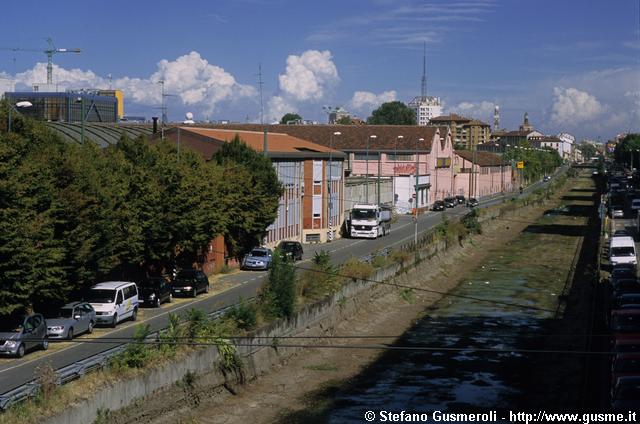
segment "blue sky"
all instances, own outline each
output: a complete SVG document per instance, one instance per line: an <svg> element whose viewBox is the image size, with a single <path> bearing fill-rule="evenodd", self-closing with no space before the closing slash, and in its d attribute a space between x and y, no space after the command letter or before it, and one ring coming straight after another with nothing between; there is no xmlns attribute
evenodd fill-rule
<svg viewBox="0 0 640 424"><path fill-rule="evenodd" d="M490 122L494 105L501 106L501 126L514 130L527 110L533 124L544 133L569 132L577 136L604 140L622 131L640 131L640 0L364 0L308 2L282 0L174 1L135 2L118 0L105 2L5 0L0 25L0 90L7 90L13 79L19 88L45 80L45 54L5 50L12 48L46 48L44 38L51 35L57 47L80 47L83 53L55 55L54 79L60 88L107 87L110 73L113 87L124 89L126 114L157 115L161 96L157 80L164 79L167 92L178 95L168 99L169 119L180 120L188 110L198 119L259 120L258 62L262 64L265 120L270 121L292 110L309 120L325 121L322 105L341 106L365 119L381 102L395 99L407 102L420 91L423 45L426 41L428 94L441 97L447 112L453 111Z"/></svg>

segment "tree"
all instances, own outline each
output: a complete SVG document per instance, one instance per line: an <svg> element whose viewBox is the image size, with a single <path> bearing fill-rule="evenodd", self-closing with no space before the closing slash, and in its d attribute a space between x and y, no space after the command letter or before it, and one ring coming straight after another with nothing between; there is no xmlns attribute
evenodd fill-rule
<svg viewBox="0 0 640 424"><path fill-rule="evenodd" d="M580 151L582 153L582 157L586 160L590 159L592 157L596 156L597 152L596 148L593 144L584 142L580 144L577 147Z"/></svg>
<svg viewBox="0 0 640 424"><path fill-rule="evenodd" d="M616 145L614 152L615 161L620 164L627 166L631 166L633 161L633 167L638 167L640 164L640 134L628 134L623 140Z"/></svg>
<svg viewBox="0 0 640 424"><path fill-rule="evenodd" d="M367 123L373 125L417 125L415 111L410 108L400 101L385 102L377 109L373 111L371 116L367 119Z"/></svg>
<svg viewBox="0 0 640 424"><path fill-rule="evenodd" d="M353 122L350 116L343 116L336 120L336 124L343 125L352 125L353 123Z"/></svg>
<svg viewBox="0 0 640 424"><path fill-rule="evenodd" d="M213 162L221 166L224 177L217 180L218 199L220 199L219 209L223 210L229 216L228 223L224 231L225 241L228 252L238 259L255 246L260 245L266 233L266 228L276 219L279 202L283 189L270 159L250 148L236 135L232 141L223 145L213 158Z"/></svg>
<svg viewBox="0 0 640 424"><path fill-rule="evenodd" d="M302 117L299 115L295 113L287 113L281 118L280 123L281 124L298 123L302 121Z"/></svg>
<svg viewBox="0 0 640 424"><path fill-rule="evenodd" d="M280 249L276 249L273 254L267 283L262 294L262 303L268 314L275 317L291 317L294 311L296 298L295 287L295 271L292 262L281 254Z"/></svg>

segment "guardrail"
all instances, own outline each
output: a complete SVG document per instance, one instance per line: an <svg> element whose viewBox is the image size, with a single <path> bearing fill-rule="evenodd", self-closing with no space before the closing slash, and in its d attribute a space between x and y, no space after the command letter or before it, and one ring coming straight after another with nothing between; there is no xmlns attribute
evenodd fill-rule
<svg viewBox="0 0 640 424"><path fill-rule="evenodd" d="M55 371L56 375L56 385L62 385L75 380L89 373L104 368L109 362L111 358L125 350L128 343L123 344L63 367ZM0 410L5 410L15 404L36 396L40 390L40 385L36 378L30 382L26 383L0 395ZM221 317L241 302L238 302L215 311L209 314L209 317L216 319ZM153 342L159 339L166 328L157 331L149 335L145 340L147 342ZM244 301L253 301L257 298L253 297Z"/></svg>

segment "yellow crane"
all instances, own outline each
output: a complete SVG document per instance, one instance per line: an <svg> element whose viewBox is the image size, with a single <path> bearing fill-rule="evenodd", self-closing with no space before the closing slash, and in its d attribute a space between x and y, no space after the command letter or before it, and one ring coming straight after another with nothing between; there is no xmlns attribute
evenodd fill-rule
<svg viewBox="0 0 640 424"><path fill-rule="evenodd" d="M46 40L49 46L46 50L37 49L17 48L6 48L2 50L20 51L39 52L44 52L47 56L47 84L53 84L53 55L60 53L79 53L82 51L78 48L73 48L69 49L65 48L56 48L51 37L47 37Z"/></svg>

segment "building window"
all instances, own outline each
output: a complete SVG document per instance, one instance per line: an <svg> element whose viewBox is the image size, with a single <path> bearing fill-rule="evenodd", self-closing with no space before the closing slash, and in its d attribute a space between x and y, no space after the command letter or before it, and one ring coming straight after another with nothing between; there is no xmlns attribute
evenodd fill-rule
<svg viewBox="0 0 640 424"><path fill-rule="evenodd" d="M354 160L367 160L367 153L365 152L357 152L359 153L354 153ZM376 160L377 162L380 153L376 152L370 151L368 155L368 160Z"/></svg>

